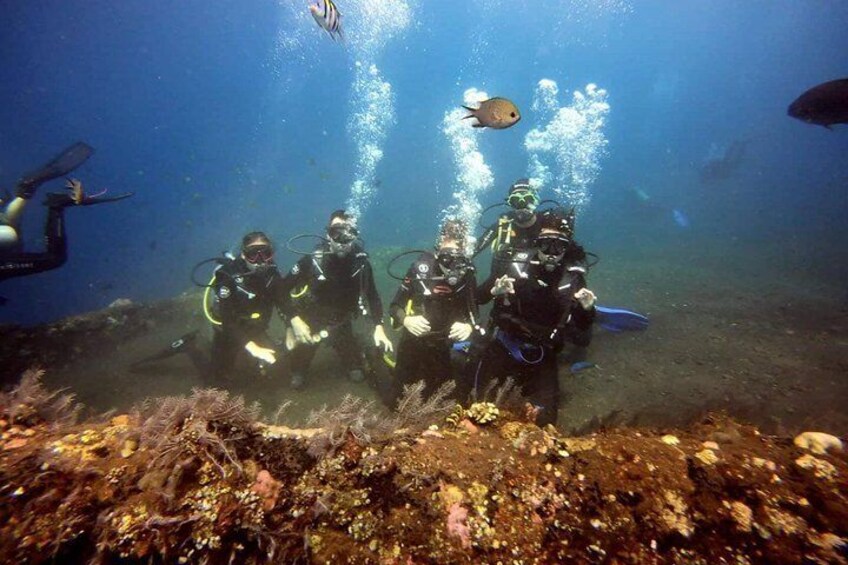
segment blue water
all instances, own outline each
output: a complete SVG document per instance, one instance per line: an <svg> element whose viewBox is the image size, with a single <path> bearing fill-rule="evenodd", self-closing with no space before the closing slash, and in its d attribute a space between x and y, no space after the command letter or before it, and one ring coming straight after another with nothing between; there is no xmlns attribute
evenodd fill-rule
<svg viewBox="0 0 848 565"><path fill-rule="evenodd" d="M41 164L74 140L84 140L98 150L76 174L93 190L136 191L134 199L109 206L67 210L70 258L61 270L0 283L0 294L11 300L0 312L2 322L35 323L106 306L119 297L142 301L173 296L192 287L187 277L193 263L235 246L244 232L262 228L280 243L295 233L320 231L331 211L348 203L353 183L359 178L372 193L361 199L361 228L369 246L419 246L432 240L444 209L455 202L454 192L470 191L445 129L445 115L458 107L470 87L513 99L524 117L513 129L471 132L492 178L475 187L472 200L484 206L498 200L512 181L528 174L527 132L545 125L531 107L541 78L557 82L560 107L571 104L571 92L595 84L607 94L600 133L607 144L590 157L595 172L589 181L557 182L562 167L549 152L553 179L544 189L546 198L567 193L576 183L586 198L577 221L581 239L601 248L685 238L695 250L750 241L793 241L833 267L819 275L833 285L844 279L848 202L848 125L831 132L786 117L786 106L803 91L819 82L848 76L848 3L803 1L588 2L338 0L349 38L345 46L335 43L312 21L306 0L227 2L216 0L91 2L47 0L5 2L0 17L0 187L12 187L20 174ZM745 144L744 156L723 178L703 181L698 172L735 142ZM44 209L34 201L27 208L23 235L28 249L40 247ZM391 91L370 108L352 84L369 78ZM383 153L367 169L360 150L367 141ZM350 127L351 116L365 112L376 129ZM297 258L280 252L283 268ZM580 137L570 149L587 148Z"/></svg>

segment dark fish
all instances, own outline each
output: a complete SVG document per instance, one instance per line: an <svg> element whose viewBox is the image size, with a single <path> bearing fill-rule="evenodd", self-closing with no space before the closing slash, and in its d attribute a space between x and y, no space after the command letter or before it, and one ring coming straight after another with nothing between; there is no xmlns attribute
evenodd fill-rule
<svg viewBox="0 0 848 565"><path fill-rule="evenodd" d="M153 240L149 242L148 246L151 251L155 251L157 248L157 244L158 246L157 240Z"/></svg>
<svg viewBox="0 0 848 565"><path fill-rule="evenodd" d="M820 84L806 91L789 105L787 115L811 124L821 125L831 130L833 124L848 123L848 79L839 79Z"/></svg>
<svg viewBox="0 0 848 565"><path fill-rule="evenodd" d="M722 150L716 150L699 169L699 176L702 183L710 183L722 181L732 177L738 172L745 159L747 145L747 141L736 140Z"/></svg>
<svg viewBox="0 0 848 565"><path fill-rule="evenodd" d="M465 119L473 117L477 119L477 123L473 124L473 127L489 127L495 129L505 129L514 125L521 119L520 112L513 102L507 99L499 97L495 97L481 102L479 108L475 109L467 106L462 106L471 113L462 119Z"/></svg>

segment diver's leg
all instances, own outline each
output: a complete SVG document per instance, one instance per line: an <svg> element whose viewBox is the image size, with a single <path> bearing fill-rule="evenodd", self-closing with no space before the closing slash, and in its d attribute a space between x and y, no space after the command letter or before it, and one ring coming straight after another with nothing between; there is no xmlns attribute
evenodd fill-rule
<svg viewBox="0 0 848 565"><path fill-rule="evenodd" d="M333 347L336 351L340 358L343 366L347 371L350 379L355 382L360 382L364 380L364 364L363 351L354 334L352 324L349 320L348 322L342 324L335 329L331 337L331 342Z"/></svg>
<svg viewBox="0 0 848 565"><path fill-rule="evenodd" d="M238 354L240 350L239 343L230 333L225 330L219 330L214 333L211 352L211 364L206 372L204 373L211 384L219 384L223 381L231 379Z"/></svg>
<svg viewBox="0 0 848 565"><path fill-rule="evenodd" d="M491 381L501 381L509 374L514 361L498 340L491 340L480 355L478 360L471 369L471 381L469 385L471 392L471 401L480 402L486 400L483 396ZM460 401L465 402L460 396Z"/></svg>
<svg viewBox="0 0 848 565"><path fill-rule="evenodd" d="M535 422L541 427L549 423L555 425L557 421L560 390L559 385L557 358L553 350L545 348L545 358L537 365L523 367L523 391L533 405L542 408Z"/></svg>
<svg viewBox="0 0 848 565"><path fill-rule="evenodd" d="M451 352L452 343L444 340L427 340L420 352L422 358L420 360L422 370L425 383L424 397L429 398L444 383L455 378L452 371Z"/></svg>
<svg viewBox="0 0 848 565"><path fill-rule="evenodd" d="M44 233L46 249L43 253L21 253L11 254L0 259L0 280L33 274L55 269L63 265L67 259L67 244L64 226L64 209L60 207L49 207Z"/></svg>
<svg viewBox="0 0 848 565"><path fill-rule="evenodd" d="M303 387L305 383L305 378L312 361L317 351L318 346L313 344L298 344L290 354L291 379L290 384L292 388L299 389Z"/></svg>
<svg viewBox="0 0 848 565"><path fill-rule="evenodd" d="M403 388L408 385L411 385L421 379L418 373L418 369L420 364L419 347L420 338L415 338L404 331L401 335L397 348L393 385L391 389L391 405L394 407L403 394Z"/></svg>
<svg viewBox="0 0 848 565"><path fill-rule="evenodd" d="M4 213L4 217L5 223L13 228L17 229L19 225L21 216L26 205L27 199L20 197L15 197L8 205Z"/></svg>

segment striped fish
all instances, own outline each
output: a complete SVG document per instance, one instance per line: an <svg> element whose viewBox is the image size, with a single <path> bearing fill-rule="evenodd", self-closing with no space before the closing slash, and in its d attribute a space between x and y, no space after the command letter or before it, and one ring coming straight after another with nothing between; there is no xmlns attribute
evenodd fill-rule
<svg viewBox="0 0 848 565"><path fill-rule="evenodd" d="M328 33L333 40L344 40L342 29L342 16L335 4L332 0L317 0L316 4L310 6L310 11L317 24Z"/></svg>

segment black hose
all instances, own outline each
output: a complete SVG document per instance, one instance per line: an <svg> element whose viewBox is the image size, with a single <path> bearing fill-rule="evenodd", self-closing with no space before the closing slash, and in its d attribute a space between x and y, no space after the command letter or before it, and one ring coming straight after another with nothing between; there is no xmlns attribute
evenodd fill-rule
<svg viewBox="0 0 848 565"><path fill-rule="evenodd" d="M314 238L319 240L325 243L329 243L330 240L326 237L315 234L299 234L289 238L286 242L286 248L288 251L302 256L310 255L314 254L312 250L305 252L292 248L291 244L296 241L301 239L308 238Z"/></svg>
<svg viewBox="0 0 848 565"><path fill-rule="evenodd" d="M399 277L392 273L391 269L395 262L402 257L408 255L415 253L422 254L429 252L422 250L411 250L399 254L392 258L387 264L386 271L389 276L395 280L400 281L404 281L405 276Z"/></svg>
<svg viewBox="0 0 848 565"><path fill-rule="evenodd" d="M213 286L206 283L198 282L196 278L196 274L199 268L209 263L216 262L220 265L224 265L225 258L217 257L201 261L194 266L191 271L191 282L196 286L203 288L210 288Z"/></svg>

